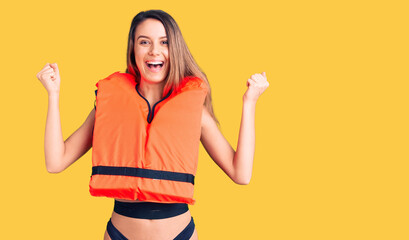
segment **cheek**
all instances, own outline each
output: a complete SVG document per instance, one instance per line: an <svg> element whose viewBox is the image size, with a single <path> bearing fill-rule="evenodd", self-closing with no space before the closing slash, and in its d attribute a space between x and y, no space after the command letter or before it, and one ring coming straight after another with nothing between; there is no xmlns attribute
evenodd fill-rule
<svg viewBox="0 0 409 240"><path fill-rule="evenodd" d="M168 51L167 50L163 52L163 54L165 58L167 63L170 63L170 60Z"/></svg>
<svg viewBox="0 0 409 240"><path fill-rule="evenodd" d="M135 59L140 59L141 54L140 51L137 50L139 49L135 49L134 51Z"/></svg>
<svg viewBox="0 0 409 240"><path fill-rule="evenodd" d="M134 49L135 58L143 58L146 53L147 55L147 49L143 47L138 46L137 45Z"/></svg>
<svg viewBox="0 0 409 240"><path fill-rule="evenodd" d="M136 48L134 51L135 61L138 67L142 67L139 65L143 64L143 54L139 49L139 52Z"/></svg>

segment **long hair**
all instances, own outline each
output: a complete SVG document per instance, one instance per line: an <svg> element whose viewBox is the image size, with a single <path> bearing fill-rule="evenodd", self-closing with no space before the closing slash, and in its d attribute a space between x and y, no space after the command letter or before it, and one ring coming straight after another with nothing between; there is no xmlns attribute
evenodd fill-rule
<svg viewBox="0 0 409 240"><path fill-rule="evenodd" d="M213 110L210 85L205 74L200 69L189 50L178 26L174 19L166 12L159 10L150 10L148 11L143 11L139 13L133 18L130 29L128 38L127 59L127 67L126 72L135 76L137 82L139 82L141 77L135 61L134 47L135 45L135 32L138 25L147 19L155 19L160 21L163 25L167 35L169 55L169 72L165 80L164 94L178 87L181 82L185 77L194 76L203 80L207 84L208 92L204 104L207 109L218 125L219 123Z"/></svg>

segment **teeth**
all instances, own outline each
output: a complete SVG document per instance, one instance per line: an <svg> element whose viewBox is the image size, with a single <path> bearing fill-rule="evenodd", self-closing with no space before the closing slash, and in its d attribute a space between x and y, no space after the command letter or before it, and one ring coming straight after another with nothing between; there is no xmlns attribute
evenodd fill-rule
<svg viewBox="0 0 409 240"><path fill-rule="evenodd" d="M157 65L162 64L164 63L159 61L157 62L147 62L148 64Z"/></svg>

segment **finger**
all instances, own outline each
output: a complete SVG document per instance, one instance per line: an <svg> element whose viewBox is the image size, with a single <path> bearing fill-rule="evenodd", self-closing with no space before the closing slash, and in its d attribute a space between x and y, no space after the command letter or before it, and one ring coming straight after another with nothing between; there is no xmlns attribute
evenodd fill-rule
<svg viewBox="0 0 409 240"><path fill-rule="evenodd" d="M264 72L262 72L263 77L267 78L266 77L266 73Z"/></svg>
<svg viewBox="0 0 409 240"><path fill-rule="evenodd" d="M43 68L39 73L43 73L48 71L53 70L50 66L47 66Z"/></svg>
<svg viewBox="0 0 409 240"><path fill-rule="evenodd" d="M249 78L246 82L246 87L249 87L250 85L251 78L250 80Z"/></svg>
<svg viewBox="0 0 409 240"><path fill-rule="evenodd" d="M42 74L54 74L54 70L52 69L48 69L44 71L43 70Z"/></svg>
<svg viewBox="0 0 409 240"><path fill-rule="evenodd" d="M54 63L50 65L53 69L57 75L59 75L59 71L57 63Z"/></svg>
<svg viewBox="0 0 409 240"><path fill-rule="evenodd" d="M46 63L44 67L42 68L45 69L50 68L50 63Z"/></svg>
<svg viewBox="0 0 409 240"><path fill-rule="evenodd" d="M37 73L36 77L38 78L44 74L47 73L49 73L49 71L52 71L52 68L49 67L49 63L48 63L42 68L44 69L42 69Z"/></svg>
<svg viewBox="0 0 409 240"><path fill-rule="evenodd" d="M261 74L256 74L252 75L251 79L252 79L257 82L262 81L263 78Z"/></svg>
<svg viewBox="0 0 409 240"><path fill-rule="evenodd" d="M253 86L257 83L256 82L254 79L250 78L251 79L248 79L247 83L247 87L252 86Z"/></svg>
<svg viewBox="0 0 409 240"><path fill-rule="evenodd" d="M250 78L250 79L254 80L258 79L257 78L256 74L253 74Z"/></svg>
<svg viewBox="0 0 409 240"><path fill-rule="evenodd" d="M54 70L53 69L49 69L39 73L37 77L41 80L44 80L48 78L52 78L55 74Z"/></svg>
<svg viewBox="0 0 409 240"><path fill-rule="evenodd" d="M54 69L50 68L48 68L42 71L45 73L46 72L54 72Z"/></svg>
<svg viewBox="0 0 409 240"><path fill-rule="evenodd" d="M39 74L37 75L40 75L46 73L50 71L52 71L52 69L50 68L46 69L43 69L37 73Z"/></svg>

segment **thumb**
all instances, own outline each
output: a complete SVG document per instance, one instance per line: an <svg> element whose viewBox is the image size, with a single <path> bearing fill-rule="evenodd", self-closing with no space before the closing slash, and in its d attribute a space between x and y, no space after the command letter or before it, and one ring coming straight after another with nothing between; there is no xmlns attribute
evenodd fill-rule
<svg viewBox="0 0 409 240"><path fill-rule="evenodd" d="M57 63L54 63L50 64L50 67L53 68L53 69L57 76L58 74L59 76L59 71Z"/></svg>
<svg viewBox="0 0 409 240"><path fill-rule="evenodd" d="M252 86L256 83L255 82L254 80L250 78L250 79L247 80L247 85L246 83L247 87Z"/></svg>
<svg viewBox="0 0 409 240"><path fill-rule="evenodd" d="M262 72L262 74L266 79L266 73L264 72Z"/></svg>

